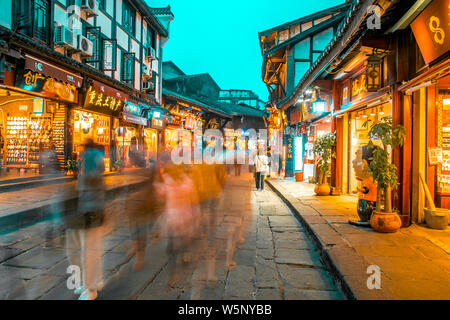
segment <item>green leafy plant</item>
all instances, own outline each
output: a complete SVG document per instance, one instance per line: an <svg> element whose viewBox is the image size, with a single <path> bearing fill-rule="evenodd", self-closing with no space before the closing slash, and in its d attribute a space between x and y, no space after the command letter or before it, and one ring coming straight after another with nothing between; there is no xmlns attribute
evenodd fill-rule
<svg viewBox="0 0 450 320"><path fill-rule="evenodd" d="M336 144L336 137L335 133L329 133L316 140L314 144L313 151L314 155L319 158L317 159L318 163L318 167L322 177L319 178L319 184L325 184L327 180L328 173L330 169L330 162L332 157L335 159L336 155L333 151L333 149Z"/></svg>
<svg viewBox="0 0 450 320"><path fill-rule="evenodd" d="M393 212L392 207L391 195L393 190L397 189L398 185L397 167L391 162L391 151L396 147L402 147L406 135L406 131L404 127L400 125L393 125L392 117L384 117L379 122L372 125L369 134L371 138L369 145L373 150L373 154L369 166L369 170L372 174L373 178L377 183L377 211L387 213ZM382 211L381 200L384 194L384 210Z"/></svg>
<svg viewBox="0 0 450 320"><path fill-rule="evenodd" d="M120 170L120 169L124 168L124 164L123 160L120 159L115 161L113 166L116 170Z"/></svg>
<svg viewBox="0 0 450 320"><path fill-rule="evenodd" d="M78 162L75 160L71 158L69 158L66 162L65 170L66 169L68 171L78 172Z"/></svg>

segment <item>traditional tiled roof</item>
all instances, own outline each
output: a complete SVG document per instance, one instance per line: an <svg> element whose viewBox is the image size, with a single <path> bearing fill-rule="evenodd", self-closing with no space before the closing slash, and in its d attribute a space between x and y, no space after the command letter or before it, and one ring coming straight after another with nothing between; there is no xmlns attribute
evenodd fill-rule
<svg viewBox="0 0 450 320"><path fill-rule="evenodd" d="M144 0L133 0L139 11L142 15L148 18L160 34L164 37L168 37L168 31L161 23L157 18L152 12L150 7L146 4Z"/></svg>
<svg viewBox="0 0 450 320"><path fill-rule="evenodd" d="M352 51L351 48L355 45L354 41L360 38L367 30L366 24L368 16L369 8L373 4L373 0L354 0L334 38L333 39L300 81L292 94L281 101L277 102L277 107L284 109L293 104L298 96L309 86L333 63L338 63L342 62L340 56L345 50ZM401 6L401 2L394 3L394 7Z"/></svg>
<svg viewBox="0 0 450 320"><path fill-rule="evenodd" d="M239 115L258 117L263 117L265 112L266 111L259 110L252 107L240 104L239 105L222 102L216 101L218 102L214 102L214 105L226 110L228 110L229 113L234 116L241 116Z"/></svg>
<svg viewBox="0 0 450 320"><path fill-rule="evenodd" d="M328 15L331 12L342 12L348 9L350 5L349 3L345 3L340 5L336 6L305 16L290 22L285 23L281 25L277 26L261 32L259 32L259 36L269 35L271 32L287 28L289 26L315 19Z"/></svg>
<svg viewBox="0 0 450 320"><path fill-rule="evenodd" d="M149 7L152 14L157 15L168 15L174 17L174 16L171 10L171 6L169 5L166 7L157 8Z"/></svg>
<svg viewBox="0 0 450 320"><path fill-rule="evenodd" d="M165 88L163 88L163 95L167 97L173 97L173 98L182 100L185 102L190 103L206 111L218 114L224 117L231 118L231 114L226 110L222 108L217 108L216 104L213 105L209 103L206 103L194 98L188 97L174 91L169 90Z"/></svg>

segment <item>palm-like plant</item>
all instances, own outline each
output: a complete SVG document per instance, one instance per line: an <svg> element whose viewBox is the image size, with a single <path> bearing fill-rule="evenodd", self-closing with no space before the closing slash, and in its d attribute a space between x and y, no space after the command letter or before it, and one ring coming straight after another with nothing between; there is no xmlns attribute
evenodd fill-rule
<svg viewBox="0 0 450 320"><path fill-rule="evenodd" d="M318 163L318 167L322 177L319 178L319 184L324 184L327 180L327 176L330 169L330 161L332 157L336 157L335 153L333 152L333 148L336 144L336 137L335 133L329 133L316 140L314 144L313 151L314 155L319 158L317 159Z"/></svg>
<svg viewBox="0 0 450 320"><path fill-rule="evenodd" d="M373 155L369 164L369 168L374 180L378 183L377 198L377 212L382 212L389 213L392 212L392 207L391 194L393 189L395 190L399 186L396 166L391 161L391 151L396 147L402 147L403 145L406 134L406 129L400 125L393 126L392 117L384 117L379 122L372 125L369 134L371 138L369 145L373 150ZM384 195L384 210L382 211L381 204L381 198L383 193Z"/></svg>

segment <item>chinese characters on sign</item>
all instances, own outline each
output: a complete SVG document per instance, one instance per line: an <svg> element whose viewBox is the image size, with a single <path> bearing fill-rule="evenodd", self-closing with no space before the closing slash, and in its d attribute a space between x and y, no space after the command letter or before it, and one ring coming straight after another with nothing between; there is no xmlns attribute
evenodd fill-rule
<svg viewBox="0 0 450 320"><path fill-rule="evenodd" d="M367 92L366 75L365 73L364 73L359 76L355 78L352 82L352 97L356 97L362 94Z"/></svg>
<svg viewBox="0 0 450 320"><path fill-rule="evenodd" d="M433 148L429 149L429 164L432 166L437 165L443 162L443 152L442 148Z"/></svg>
<svg viewBox="0 0 450 320"><path fill-rule="evenodd" d="M428 64L445 53L450 49L450 41L448 41L450 34L450 0L433 0L427 7L416 19L411 25L411 27L423 57L426 64Z"/></svg>
<svg viewBox="0 0 450 320"><path fill-rule="evenodd" d="M142 108L129 102L127 102L127 103L124 107L124 112L126 112L137 116L141 116L142 112Z"/></svg>
<svg viewBox="0 0 450 320"><path fill-rule="evenodd" d="M30 70L26 70L22 72L19 72L16 81L16 87L28 91L38 93L44 95L48 97L56 97L66 101L76 103L78 99L77 94L77 90L75 86L56 80L53 78L47 77L39 73Z"/></svg>
<svg viewBox="0 0 450 320"><path fill-rule="evenodd" d="M86 94L86 98L84 108L94 111L97 111L115 116L118 116L122 110L124 106L124 102L123 101L100 92L95 91L91 86Z"/></svg>

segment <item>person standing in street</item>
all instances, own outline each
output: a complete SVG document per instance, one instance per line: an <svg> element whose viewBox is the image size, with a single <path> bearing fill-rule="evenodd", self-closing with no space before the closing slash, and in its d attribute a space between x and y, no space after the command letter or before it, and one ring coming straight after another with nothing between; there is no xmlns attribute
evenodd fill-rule
<svg viewBox="0 0 450 320"><path fill-rule="evenodd" d="M105 187L103 179L103 174L105 170L104 163L104 152L101 151L99 146L94 143L90 138L85 145L85 150L80 156L80 172L77 183L78 196L78 205L77 212L66 221L68 225L67 236L68 243L67 248L71 248L68 252L68 257L71 265L79 266L82 271L82 283L81 287L76 289L74 293L81 293L79 300L95 300L98 295L98 291L103 288L102 269L103 241L103 227L105 200Z"/></svg>
<svg viewBox="0 0 450 320"><path fill-rule="evenodd" d="M268 173L269 169L269 160L267 156L264 151L264 148L258 145L257 154L255 157L255 171L256 187L258 191L263 191L264 189L264 183L265 175Z"/></svg>

